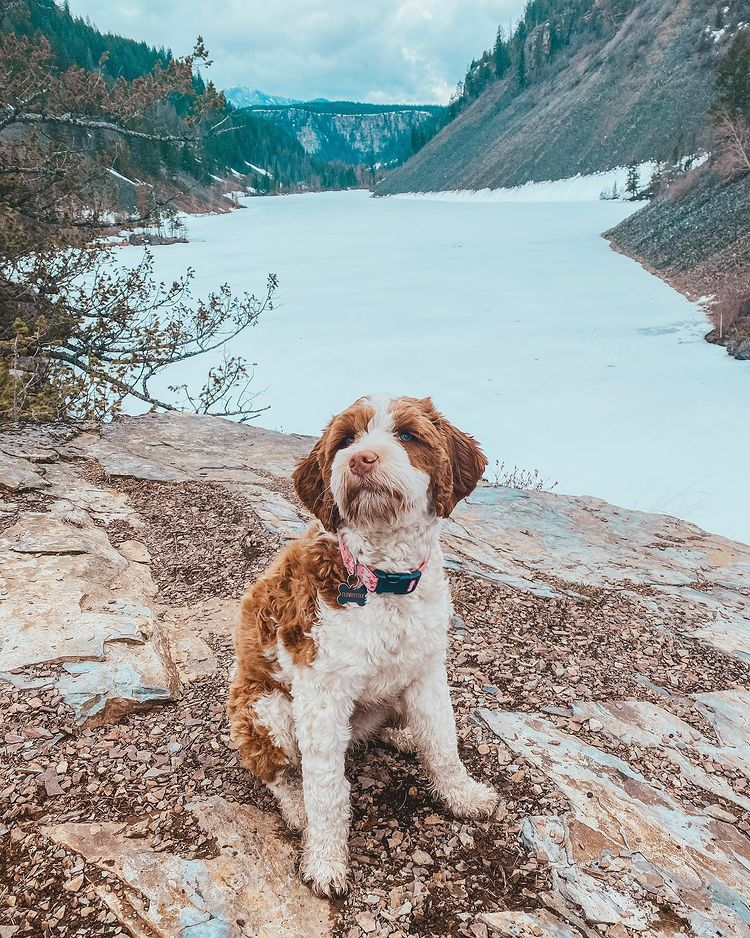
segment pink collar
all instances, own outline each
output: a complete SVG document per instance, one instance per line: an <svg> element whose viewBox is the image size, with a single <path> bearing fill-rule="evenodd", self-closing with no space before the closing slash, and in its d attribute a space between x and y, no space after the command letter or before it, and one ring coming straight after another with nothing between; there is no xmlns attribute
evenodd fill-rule
<svg viewBox="0 0 750 938"><path fill-rule="evenodd" d="M404 594L413 592L416 588L422 573L426 568L428 561L424 561L414 570L407 573L386 573L366 564L356 562L344 542L342 535L338 533L338 540L341 556L345 567L350 577L355 576L370 593L385 593Z"/></svg>

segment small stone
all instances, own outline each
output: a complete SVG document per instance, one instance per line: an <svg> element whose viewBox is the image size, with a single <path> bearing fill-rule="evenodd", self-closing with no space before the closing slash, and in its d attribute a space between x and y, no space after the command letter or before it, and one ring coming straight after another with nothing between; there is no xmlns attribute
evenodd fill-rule
<svg viewBox="0 0 750 938"><path fill-rule="evenodd" d="M427 853L420 849L416 849L412 855L412 859L414 863L420 866L425 866L433 864L433 858Z"/></svg>
<svg viewBox="0 0 750 938"><path fill-rule="evenodd" d="M609 928L607 932L607 938L628 938L628 932L624 925L620 923L616 923Z"/></svg>
<svg viewBox="0 0 750 938"><path fill-rule="evenodd" d="M603 723L599 719L591 717L588 722L588 727L590 731L595 733L600 732L603 728Z"/></svg>
<svg viewBox="0 0 750 938"><path fill-rule="evenodd" d="M63 883L63 887L66 891L71 892L78 892L81 888L83 884L83 876L84 875L80 874Z"/></svg>
<svg viewBox="0 0 750 938"><path fill-rule="evenodd" d="M369 934L375 931L377 927L377 923L375 917L369 912L364 912L356 916L357 923L365 934Z"/></svg>
<svg viewBox="0 0 750 938"><path fill-rule="evenodd" d="M142 542L134 540L124 541L118 545L117 549L121 555L131 562L142 563L149 563L151 559L150 553L146 547Z"/></svg>
<svg viewBox="0 0 750 938"><path fill-rule="evenodd" d="M44 781L45 790L48 797L56 797L65 793L60 785L58 777L54 769L46 771L43 777Z"/></svg>
<svg viewBox="0 0 750 938"><path fill-rule="evenodd" d="M705 814L718 820L730 823L735 823L737 819L734 815L727 811L715 802L704 807L703 810Z"/></svg>

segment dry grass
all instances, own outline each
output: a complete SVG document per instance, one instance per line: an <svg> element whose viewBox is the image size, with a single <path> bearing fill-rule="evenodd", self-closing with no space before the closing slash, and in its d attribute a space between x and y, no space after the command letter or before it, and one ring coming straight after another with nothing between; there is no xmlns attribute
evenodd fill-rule
<svg viewBox="0 0 750 938"><path fill-rule="evenodd" d="M503 462L496 460L491 475L484 480L492 487L508 487L525 490L538 491L552 491L558 486L557 481L552 481L543 477L538 469L528 470L515 466L508 466Z"/></svg>

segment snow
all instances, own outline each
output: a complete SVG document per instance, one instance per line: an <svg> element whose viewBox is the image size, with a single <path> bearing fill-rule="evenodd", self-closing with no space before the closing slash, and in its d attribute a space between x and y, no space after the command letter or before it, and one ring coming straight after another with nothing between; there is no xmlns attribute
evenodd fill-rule
<svg viewBox="0 0 750 938"><path fill-rule="evenodd" d="M602 193L610 193L616 183L618 192L624 196L628 173L628 167L617 167L608 171L585 175L578 175L567 179L538 182L530 182L522 186L502 189L459 190L424 193L406 193L389 197L400 199L425 199L456 202L491 202L496 203L519 202L584 202L599 199ZM655 162L643 162L637 167L641 186L645 186L649 181L656 168Z"/></svg>
<svg viewBox="0 0 750 938"><path fill-rule="evenodd" d="M136 187L142 184L138 181L134 181L114 170L110 168L108 171L110 174L124 182Z"/></svg>
<svg viewBox="0 0 750 938"><path fill-rule="evenodd" d="M217 182L221 183L225 181L222 177L219 177L213 174L209 174L210 178Z"/></svg>
<svg viewBox="0 0 750 938"><path fill-rule="evenodd" d="M272 173L270 171L257 166L249 162L245 161L245 165L246 165L256 172L270 178L272 177Z"/></svg>
<svg viewBox="0 0 750 938"><path fill-rule="evenodd" d="M636 204L599 201L600 180L559 184L579 201L556 201L554 188L547 187L548 202L525 188L526 201L477 198L372 199L362 191L242 199L246 211L188 219L190 244L153 248L159 277L169 282L190 266L196 269L196 292L205 292L227 280L237 292L262 289L269 270L279 274L278 305L231 347L256 364L254 386L269 409L258 418L261 425L290 432L317 434L330 416L362 394L386 389L398 394L431 395L450 419L479 438L491 460L532 470L557 483L557 492L598 496L622 506L679 515L709 530L750 542L750 503L736 488L750 462L750 435L745 431L750 390L750 363L739 362L702 339L709 326L703 311L632 261L612 250L600 234L638 208ZM166 395L168 384L200 385L212 359L197 359L172 368L153 389ZM121 252L135 264L138 251ZM580 198L586 184L590 201Z"/></svg>

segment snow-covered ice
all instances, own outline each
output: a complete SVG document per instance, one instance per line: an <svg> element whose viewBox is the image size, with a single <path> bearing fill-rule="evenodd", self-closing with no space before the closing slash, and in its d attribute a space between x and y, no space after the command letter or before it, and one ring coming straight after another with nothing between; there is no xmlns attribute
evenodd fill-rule
<svg viewBox="0 0 750 938"><path fill-rule="evenodd" d="M154 247L158 275L169 281L190 265L197 271L196 290L204 292L227 280L235 290L262 291L267 271L274 271L280 279L279 305L232 347L256 363L255 386L270 409L258 419L261 426L316 435L330 415L364 393L381 390L431 396L454 422L478 436L492 462L538 470L562 492L599 496L622 506L677 514L713 531L750 542L750 502L739 489L750 462L748 419L750 363L736 361L702 339L709 326L702 311L636 263L612 251L600 234L638 207L630 204L598 201L599 183L589 201L516 201L374 198L361 191L246 199L243 211L188 219L190 244ZM154 391L186 381L197 388L210 362L198 359L174 368ZM134 262L138 251L129 247L121 256Z"/></svg>

